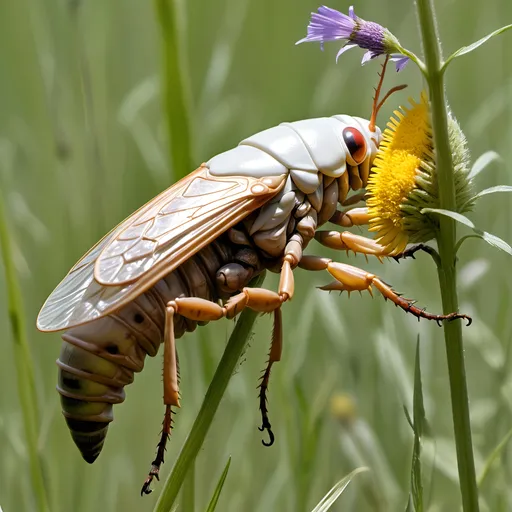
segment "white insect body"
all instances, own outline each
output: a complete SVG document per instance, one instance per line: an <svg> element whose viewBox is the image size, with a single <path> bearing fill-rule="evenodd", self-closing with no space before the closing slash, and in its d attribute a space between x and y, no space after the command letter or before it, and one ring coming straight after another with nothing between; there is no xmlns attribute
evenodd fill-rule
<svg viewBox="0 0 512 512"><path fill-rule="evenodd" d="M216 156L149 202L111 231L76 264L47 300L38 317L37 326L42 331L66 330L59 360L59 390L65 417L73 437L85 460L92 463L101 451L109 422L113 420L112 405L124 401L124 386L132 382L134 373L142 370L146 355L155 356L160 344L164 344L164 400L166 411L161 441L143 492L150 492L149 484L159 470L171 424L171 405L179 406L175 339L201 324L224 317L233 318L245 307L274 314L275 327L269 361L261 384L260 401L262 425L273 439L265 403L270 367L279 360L282 341L280 305L293 296L293 269L298 266L310 270L326 270L337 279L337 285L326 289L363 290L375 286L388 298L410 312L412 306L376 277L359 269L324 258L303 255L303 251L313 237L328 247L382 256L382 248L369 239L349 233L317 231L318 227L328 221L347 227L368 222L366 210L358 207L345 212L337 211L337 204L353 204L348 191L365 188L382 133L368 121L357 117L339 116L284 123L243 140L238 147ZM249 281L266 269L281 273L279 292L248 287ZM414 315L425 316L419 309L413 308Z"/></svg>

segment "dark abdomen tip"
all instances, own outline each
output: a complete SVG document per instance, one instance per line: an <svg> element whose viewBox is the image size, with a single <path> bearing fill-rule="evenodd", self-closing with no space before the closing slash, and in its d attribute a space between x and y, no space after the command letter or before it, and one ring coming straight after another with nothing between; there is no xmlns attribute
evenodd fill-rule
<svg viewBox="0 0 512 512"><path fill-rule="evenodd" d="M102 449L108 428L109 423L94 421L86 421L69 418L65 418L71 433L72 437L84 460L90 464L94 462L100 453Z"/></svg>

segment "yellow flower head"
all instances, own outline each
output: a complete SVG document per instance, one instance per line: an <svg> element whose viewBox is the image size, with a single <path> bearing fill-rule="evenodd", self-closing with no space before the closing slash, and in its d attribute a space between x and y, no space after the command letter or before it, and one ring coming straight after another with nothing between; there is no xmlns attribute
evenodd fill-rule
<svg viewBox="0 0 512 512"><path fill-rule="evenodd" d="M330 409L332 416L338 420L343 426L350 426L357 420L357 406L353 397L347 393L337 393L331 398L330 405Z"/></svg>
<svg viewBox="0 0 512 512"><path fill-rule="evenodd" d="M403 251L409 242L425 242L435 237L438 225L436 218L420 212L424 208L439 208L436 170L429 105L426 94L422 93L419 104L409 98L410 106L396 110L390 120L384 133L367 186L367 203L370 220L370 231L375 231L375 240L385 247L388 254L392 255ZM450 141L453 152L457 197L457 204L462 205L470 196L470 184L467 179L468 167L468 155L465 139L456 122L450 117L449 125Z"/></svg>

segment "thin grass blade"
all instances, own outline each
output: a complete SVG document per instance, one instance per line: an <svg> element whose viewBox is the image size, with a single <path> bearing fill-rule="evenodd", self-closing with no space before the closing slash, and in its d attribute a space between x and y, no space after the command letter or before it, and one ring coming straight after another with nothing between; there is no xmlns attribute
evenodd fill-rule
<svg viewBox="0 0 512 512"><path fill-rule="evenodd" d="M205 512L214 512L216 508L217 504L229 470L231 462L231 457L229 457L225 467L216 487L209 504Z"/></svg>
<svg viewBox="0 0 512 512"><path fill-rule="evenodd" d="M316 506L311 512L325 512L329 510L339 497L344 491L351 481L357 474L364 472L369 471L369 468L365 467L361 467L356 469L335 484Z"/></svg>
<svg viewBox="0 0 512 512"><path fill-rule="evenodd" d="M195 512L195 463L192 463L189 469L184 482L181 496L182 498L182 505L184 509L191 512Z"/></svg>
<svg viewBox="0 0 512 512"><path fill-rule="evenodd" d="M22 413L25 432L25 439L29 460L29 464L35 502L37 503L39 511L44 512L49 511L48 499L44 482L43 468L41 462L38 449L38 429L40 424L39 417L34 372L25 326L25 318L22 298L12 255L11 245L2 197L0 193L0 239L1 251L4 267L8 304L8 313L11 325L18 390Z"/></svg>
<svg viewBox="0 0 512 512"><path fill-rule="evenodd" d="M421 512L424 510L423 505L423 489L421 463L421 440L425 425L425 413L423 397L421 372L420 357L420 340L418 335L416 350L414 381L413 404L413 423L414 439L412 460L411 467L411 496L415 512Z"/></svg>
<svg viewBox="0 0 512 512"><path fill-rule="evenodd" d="M497 458L503 451L506 446L512 437L512 429L510 429L504 437L492 452L486 461L477 482L479 488L481 488L490 471L493 464Z"/></svg>
<svg viewBox="0 0 512 512"><path fill-rule="evenodd" d="M177 181L192 171L192 151L190 103L187 91L191 89L188 86L188 77L178 29L177 17L177 0L155 0L155 7L161 30L163 59L163 83L162 92L169 142L169 156L172 167L172 178Z"/></svg>

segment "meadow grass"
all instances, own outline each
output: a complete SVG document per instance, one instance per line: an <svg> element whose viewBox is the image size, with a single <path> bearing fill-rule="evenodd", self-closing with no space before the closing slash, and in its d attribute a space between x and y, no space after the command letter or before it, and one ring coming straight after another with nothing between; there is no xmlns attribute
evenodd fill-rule
<svg viewBox="0 0 512 512"><path fill-rule="evenodd" d="M163 413L160 356L150 361L127 390L127 402L116 407L104 451L92 467L83 462L68 433L55 389L60 336L37 333L34 320L43 301L71 266L108 229L166 187L179 173L168 165L167 120L161 97L162 47L154 3L131 0L101 2L5 0L0 7L0 184L5 204L16 269L21 285L40 416L38 444L51 512L129 511L153 510L164 483L157 484L151 496L139 498L139 490L154 454ZM417 337L420 333L421 375L426 422L421 455L425 511L457 511L460 501L443 332L434 324L417 321L378 298L329 295L314 288L329 277L297 271L296 298L283 309L285 340L283 360L273 368L268 408L277 443L271 448L262 447L256 386L268 352L272 321L267 317L258 318L250 342L195 463L195 510L206 510L229 457L231 462L216 511L311 511L329 490L355 469L366 465L371 470L357 476L330 510L405 510L409 496L414 438L402 406L412 413ZM309 13L320 5L310 0L226 0L215 2L192 0L178 3L190 105L190 157L196 165L237 144L245 136L280 122L339 113L369 116L377 63L360 68L357 51L335 64L336 44L321 53L315 45L293 46L304 35ZM512 461L508 440L512 419L511 343L512 339L510 258L477 240L467 240L458 255L460 311L473 315L473 325L463 331L477 476L480 480L481 510L504 511L512 509ZM473 159L491 149L502 156L476 178L477 189L512 182L508 161L512 156L512 46L508 35L453 63L446 75L447 99L467 136ZM4 511L37 510L29 470L30 452L25 440L8 314L6 284L0 272L0 323L4 337L0 367L0 505ZM179 340L182 401L162 472L166 477L188 435L234 324L221 320ZM507 0L488 2L437 2L437 14L445 55L512 20L512 7ZM413 261L380 263L350 256L349 260L371 270L432 311L442 311L434 264L426 254ZM387 1L355 4L357 14L389 27L410 50L421 53L413 3ZM482 199L471 219L481 228L512 241L512 207L506 194ZM383 108L379 122L382 127L395 106L423 90L419 75L410 65L400 75L388 77L388 85L410 84ZM307 251L346 261L346 257L312 243ZM335 396L349 405L341 411L330 406ZM277 277L269 275L265 285L275 290ZM346 12L349 3L330 5Z"/></svg>

